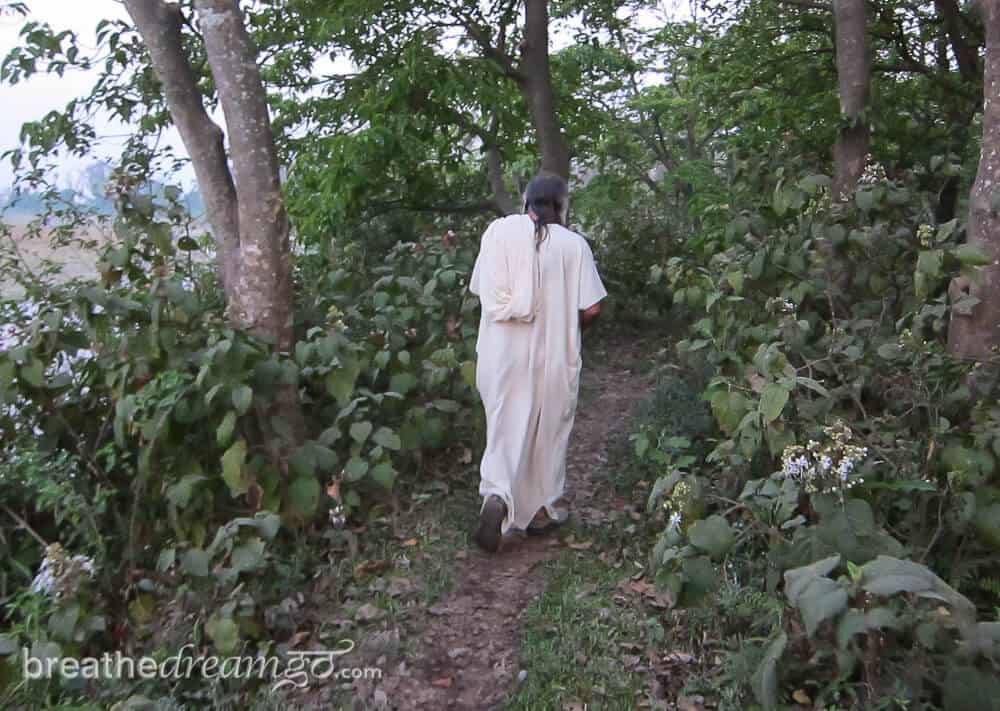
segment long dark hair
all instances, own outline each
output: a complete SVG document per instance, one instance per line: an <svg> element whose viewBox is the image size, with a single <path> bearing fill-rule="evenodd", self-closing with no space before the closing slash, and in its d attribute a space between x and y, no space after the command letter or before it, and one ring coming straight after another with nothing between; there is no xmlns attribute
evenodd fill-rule
<svg viewBox="0 0 1000 711"><path fill-rule="evenodd" d="M566 181L557 175L549 173L540 173L529 182L525 194L525 210L529 209L534 213L535 243L536 249L540 248L541 243L549 236L548 224L562 224L562 216L568 200L568 187Z"/></svg>

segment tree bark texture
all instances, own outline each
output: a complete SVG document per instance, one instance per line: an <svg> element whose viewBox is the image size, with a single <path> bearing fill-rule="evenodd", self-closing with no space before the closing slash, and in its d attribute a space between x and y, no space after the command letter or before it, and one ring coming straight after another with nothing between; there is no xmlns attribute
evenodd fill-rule
<svg viewBox="0 0 1000 711"><path fill-rule="evenodd" d="M267 100L256 62L256 56L236 0L195 0L208 61L226 120L233 168L230 172L221 129L207 115L191 65L181 45L181 11L179 6L159 0L126 0L125 5L149 51L153 68L162 85L172 119L178 127L193 164L218 249L220 274L231 318L237 326L287 352L294 346L289 228L281 190L277 156L268 111Z"/></svg>
<svg viewBox="0 0 1000 711"><path fill-rule="evenodd" d="M240 237L236 192L228 166L223 140L223 133L206 112L194 73L181 43L182 16L179 6L156 0L126 0L125 5L148 50L154 72L160 81L168 107L190 157L205 204L207 216L216 245L218 270L223 289L228 294L237 282Z"/></svg>
<svg viewBox="0 0 1000 711"><path fill-rule="evenodd" d="M968 295L979 300L966 315L952 310L949 330L949 351L960 357L984 361L997 358L997 349L1000 345L1000 216L994 208L994 197L1000 189L1000 0L982 0L979 4L986 36L986 50L984 66L984 91L983 132L978 172L970 194L967 233L967 242L979 248L990 260L989 264L976 268L969 277L961 277L953 281L950 291L952 304Z"/></svg>
<svg viewBox="0 0 1000 711"><path fill-rule="evenodd" d="M541 153L541 169L558 175L569 180L570 157L569 148L562 133L557 112L548 51L549 37L548 29L549 21L547 0L525 0L525 24L524 41L518 71L520 75L520 85L533 121Z"/></svg>
<svg viewBox="0 0 1000 711"><path fill-rule="evenodd" d="M237 318L247 330L274 342L280 350L290 351L294 344L289 226L281 190L278 158L268 111L267 98L256 61L256 50L252 44L236 0L195 0L207 56L226 121L238 204L240 232L240 273L232 295Z"/></svg>
<svg viewBox="0 0 1000 711"><path fill-rule="evenodd" d="M935 10L944 27L948 42L956 59L960 75L964 81L975 81L980 70L977 48L962 31L962 12L957 0L934 0Z"/></svg>
<svg viewBox="0 0 1000 711"><path fill-rule="evenodd" d="M836 62L841 113L841 120L850 123L842 127L833 150L835 173L833 183L833 194L835 199L852 194L865 167L870 143L870 131L866 115L870 95L871 65L868 48L865 6L865 0L835 0L834 9L836 52Z"/></svg>

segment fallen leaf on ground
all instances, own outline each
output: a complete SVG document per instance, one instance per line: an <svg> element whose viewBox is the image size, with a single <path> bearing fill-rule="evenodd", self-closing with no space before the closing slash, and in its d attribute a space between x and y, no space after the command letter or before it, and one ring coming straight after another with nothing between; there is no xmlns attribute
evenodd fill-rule
<svg viewBox="0 0 1000 711"><path fill-rule="evenodd" d="M803 689L798 689L792 695L794 700L798 703L804 705L812 705L812 701L809 695Z"/></svg>
<svg viewBox="0 0 1000 711"><path fill-rule="evenodd" d="M361 577L367 575L373 575L386 571L390 566L390 562L385 560L367 560L354 567L354 573L356 577Z"/></svg>
<svg viewBox="0 0 1000 711"><path fill-rule="evenodd" d="M418 540L415 538L411 538L406 540L401 544L404 546L410 547L418 545Z"/></svg>
<svg viewBox="0 0 1000 711"><path fill-rule="evenodd" d="M705 707L703 706L704 698L701 696L695 696L689 697L683 696L679 696L676 703L678 711L705 711Z"/></svg>
<svg viewBox="0 0 1000 711"><path fill-rule="evenodd" d="M449 688L452 686L453 680L451 676L447 676L431 680L431 685L436 687L443 688Z"/></svg>
<svg viewBox="0 0 1000 711"><path fill-rule="evenodd" d="M667 662L685 664L692 662L694 659L693 655L683 652L672 652L664 656L664 661Z"/></svg>
<svg viewBox="0 0 1000 711"><path fill-rule="evenodd" d="M585 541L587 542L575 543L570 543L569 546L571 549L578 550L586 550L590 549L593 545L593 541Z"/></svg>
<svg viewBox="0 0 1000 711"><path fill-rule="evenodd" d="M355 613L355 619L362 622L366 622L378 620L385 616L385 611L375 605L370 603L366 603L357 609Z"/></svg>

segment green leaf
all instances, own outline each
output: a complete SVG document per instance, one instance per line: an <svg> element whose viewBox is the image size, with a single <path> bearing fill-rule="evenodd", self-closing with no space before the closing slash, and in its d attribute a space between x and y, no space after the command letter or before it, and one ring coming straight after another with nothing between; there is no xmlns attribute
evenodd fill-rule
<svg viewBox="0 0 1000 711"><path fill-rule="evenodd" d="M48 630L53 638L66 642L70 642L74 641L74 635L77 624L80 618L80 608L79 604L72 603L56 609L50 616L48 622Z"/></svg>
<svg viewBox="0 0 1000 711"><path fill-rule="evenodd" d="M350 367L341 367L330 371L326 377L326 385L328 393L335 398L340 406L344 407L350 402L360 370L355 364Z"/></svg>
<svg viewBox="0 0 1000 711"><path fill-rule="evenodd" d="M955 248L952 253L959 262L965 266L984 266L989 265L992 261L988 255L977 245L966 243Z"/></svg>
<svg viewBox="0 0 1000 711"><path fill-rule="evenodd" d="M247 450L246 440L239 439L222 455L223 478L233 496L238 496L249 492L249 483L244 476L244 466Z"/></svg>
<svg viewBox="0 0 1000 711"><path fill-rule="evenodd" d="M218 446L223 447L227 446L231 441L237 418L237 413L234 411L229 411L224 418L217 429L216 434L216 439Z"/></svg>
<svg viewBox="0 0 1000 711"><path fill-rule="evenodd" d="M818 382L812 378L801 376L796 376L796 383L801 386L805 387L819 394L824 397L830 397L830 392Z"/></svg>
<svg viewBox="0 0 1000 711"><path fill-rule="evenodd" d="M387 427L380 427L375 433L372 440L384 448L392 450L399 450L402 445L400 438L393 430Z"/></svg>
<svg viewBox="0 0 1000 711"><path fill-rule="evenodd" d="M840 556L835 555L805 566L784 572L785 593L792 604L800 610L808 636L812 636L821 622L835 616L847 608L848 594L837 582L825 576L839 564Z"/></svg>
<svg viewBox="0 0 1000 711"><path fill-rule="evenodd" d="M760 410L766 422L770 422L779 417L789 398L789 391L775 383L769 383L763 390L760 403Z"/></svg>
<svg viewBox="0 0 1000 711"><path fill-rule="evenodd" d="M213 616L205 625L205 630L218 652L223 655L228 655L235 651L239 643L239 632L238 627L234 620L230 617Z"/></svg>
<svg viewBox="0 0 1000 711"><path fill-rule="evenodd" d="M209 556L207 552L201 549L195 548L187 550L182 554L180 564L181 571L188 575L199 577L206 577L209 573Z"/></svg>
<svg viewBox="0 0 1000 711"><path fill-rule="evenodd" d="M710 402L712 411L721 429L728 435L734 434L749 408L748 400L741 392L721 390L714 393Z"/></svg>
<svg viewBox="0 0 1000 711"><path fill-rule="evenodd" d="M320 500L321 487L318 480L313 477L296 477L288 488L287 497L288 512L296 518L304 519L314 515Z"/></svg>
<svg viewBox="0 0 1000 711"><path fill-rule="evenodd" d="M946 583L927 567L909 560L880 555L862 567L861 587L872 594L886 596L907 592L918 596L940 600L952 605L959 613L975 618L975 605L964 596Z"/></svg>
<svg viewBox="0 0 1000 711"><path fill-rule="evenodd" d="M369 467L368 462L360 457L352 457L347 463L345 467L345 473L347 481L357 481L361 479L367 474Z"/></svg>
<svg viewBox="0 0 1000 711"><path fill-rule="evenodd" d="M700 550L708 554L714 559L722 558L735 544L735 533L726 519L719 515L713 515L705 519L697 521L688 529L688 537L691 544Z"/></svg>
<svg viewBox="0 0 1000 711"><path fill-rule="evenodd" d="M231 397L233 406L239 415L244 415L248 411L252 401L253 393L252 389L246 385L240 385L233 389Z"/></svg>
<svg viewBox="0 0 1000 711"><path fill-rule="evenodd" d="M752 677L751 684L755 696L759 703L768 711L773 711L778 708L778 683L777 668L778 662L781 658L787 644L787 636L785 632L781 632L777 637L768 644L760 664Z"/></svg>
<svg viewBox="0 0 1000 711"><path fill-rule="evenodd" d="M350 437L358 443L364 443L371 433L373 429L372 423L368 421L361 421L352 424L349 430Z"/></svg>
<svg viewBox="0 0 1000 711"><path fill-rule="evenodd" d="M188 505L195 486L202 481L206 480L205 476L194 474L188 474L183 477L177 482L168 487L165 494L169 502L178 508L183 509Z"/></svg>
<svg viewBox="0 0 1000 711"><path fill-rule="evenodd" d="M831 572L839 565L841 558L840 554L836 554L807 565L784 572L785 592L789 599L794 601L802 592L810 580L817 577L827 576Z"/></svg>
<svg viewBox="0 0 1000 711"><path fill-rule="evenodd" d="M40 388L44 386L44 368L42 362L36 358L32 357L28 362L19 368L19 378L26 382L33 387Z"/></svg>
<svg viewBox="0 0 1000 711"><path fill-rule="evenodd" d="M939 250L923 250L919 253L917 262L916 271L929 277L936 278L941 275L944 252Z"/></svg>
<svg viewBox="0 0 1000 711"><path fill-rule="evenodd" d="M445 399L437 399L431 404L434 408L444 412L454 413L459 411L460 407L459 403L453 400Z"/></svg>
<svg viewBox="0 0 1000 711"><path fill-rule="evenodd" d="M264 555L265 545L264 541L258 538L253 538L233 548L230 559L230 564L232 568L238 572L248 572L260 569L264 564Z"/></svg>
<svg viewBox="0 0 1000 711"><path fill-rule="evenodd" d="M410 373L400 373L390 377L390 391L399 393L405 395L418 385L419 380Z"/></svg>
<svg viewBox="0 0 1000 711"><path fill-rule="evenodd" d="M316 459L308 441L294 450L289 458L290 469L296 477L315 477L316 473Z"/></svg>
<svg viewBox="0 0 1000 711"><path fill-rule="evenodd" d="M390 462L382 462L371 469L371 476L378 484L387 489L391 489L395 479L396 473L394 468Z"/></svg>

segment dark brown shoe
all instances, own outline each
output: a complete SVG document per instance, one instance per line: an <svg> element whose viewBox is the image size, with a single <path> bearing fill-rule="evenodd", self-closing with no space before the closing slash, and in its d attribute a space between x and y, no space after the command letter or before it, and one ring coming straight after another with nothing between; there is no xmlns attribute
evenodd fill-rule
<svg viewBox="0 0 1000 711"><path fill-rule="evenodd" d="M489 496L480 514L479 525L474 535L475 542L488 553L495 553L499 550L501 539L501 526L507 512L506 504L497 496Z"/></svg>

